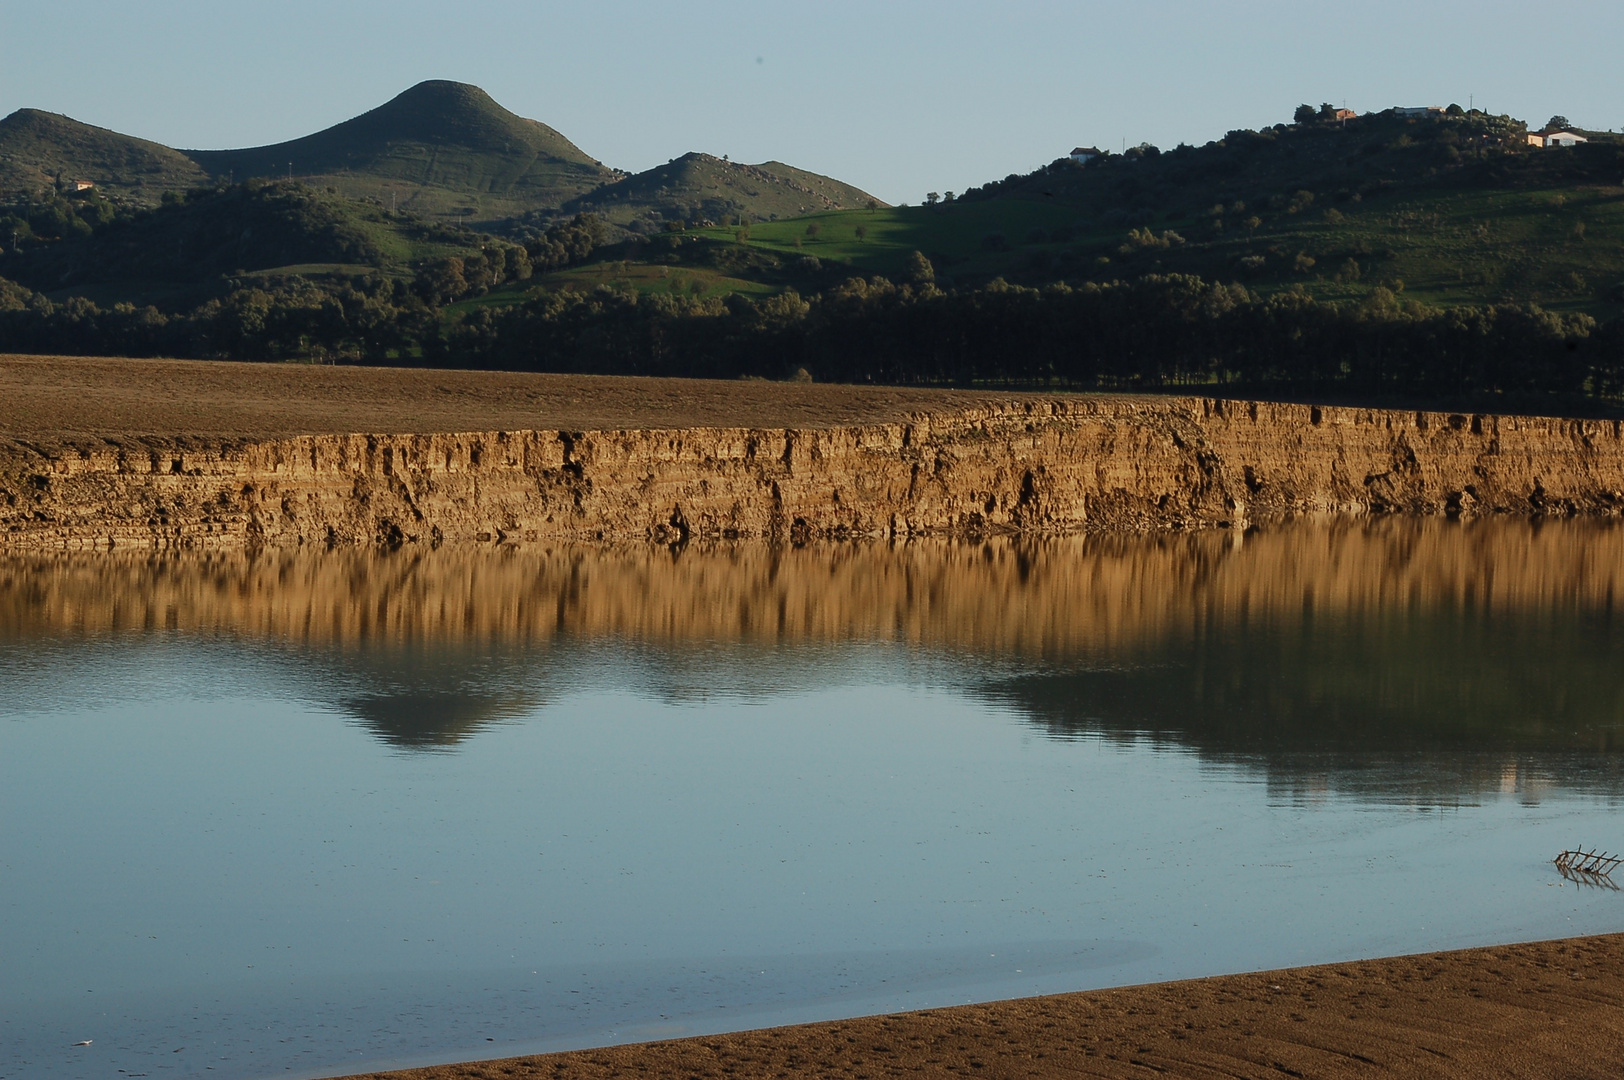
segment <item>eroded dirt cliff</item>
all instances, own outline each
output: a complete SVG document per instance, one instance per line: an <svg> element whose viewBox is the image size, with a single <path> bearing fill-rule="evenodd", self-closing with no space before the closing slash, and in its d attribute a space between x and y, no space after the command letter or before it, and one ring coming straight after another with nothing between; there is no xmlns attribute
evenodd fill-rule
<svg viewBox="0 0 1624 1080"><path fill-rule="evenodd" d="M62 548L611 540L895 537L1223 527L1295 513L1602 515L1624 511L1624 425L1617 421L1408 412L1190 398L1027 397L1005 403L918 413L906 421L813 428L721 428L482 431L444 434L314 435L256 440L136 438L90 440L50 447L15 439L0 446L0 544L13 550Z"/></svg>

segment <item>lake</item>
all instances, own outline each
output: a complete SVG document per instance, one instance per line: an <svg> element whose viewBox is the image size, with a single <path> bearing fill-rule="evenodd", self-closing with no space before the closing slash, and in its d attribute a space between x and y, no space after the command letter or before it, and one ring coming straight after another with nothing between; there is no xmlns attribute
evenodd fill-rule
<svg viewBox="0 0 1624 1080"><path fill-rule="evenodd" d="M310 1077L1363 957L1624 930L1624 894L1562 878L1550 860L1566 846L1624 847L1624 528L1613 522L1302 521L1235 532L883 545L471 549L13 556L0 561L0 1077Z"/></svg>

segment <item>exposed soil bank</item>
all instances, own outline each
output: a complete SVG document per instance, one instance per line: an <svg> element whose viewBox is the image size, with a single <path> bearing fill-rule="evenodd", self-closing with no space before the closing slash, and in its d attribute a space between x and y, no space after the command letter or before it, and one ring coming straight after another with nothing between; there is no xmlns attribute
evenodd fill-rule
<svg viewBox="0 0 1624 1080"><path fill-rule="evenodd" d="M602 1049L378 1074L400 1080L514 1080L543 1077L580 1080L603 1077L682 1078L716 1076L862 1077L967 1075L999 1078L1106 1077L1262 1078L1267 1077L1565 1078L1616 1077L1624 1044L1624 934L1394 958L1056 996Z"/></svg>
<svg viewBox="0 0 1624 1080"><path fill-rule="evenodd" d="M16 549L490 541L892 537L1221 527L1292 513L1615 514L1624 509L1624 422L1415 412L1184 398L1017 395L365 369L331 370L167 362L10 358L0 368L0 545ZM144 399L167 427L138 423ZM488 423L446 431L439 423L471 420ZM591 415L600 427L560 424ZM241 420L241 437L221 433Z"/></svg>

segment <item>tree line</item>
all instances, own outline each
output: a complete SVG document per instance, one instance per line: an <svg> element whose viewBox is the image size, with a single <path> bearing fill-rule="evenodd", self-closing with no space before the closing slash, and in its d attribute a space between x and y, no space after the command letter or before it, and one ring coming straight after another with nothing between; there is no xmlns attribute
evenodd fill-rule
<svg viewBox="0 0 1624 1080"><path fill-rule="evenodd" d="M0 351L248 359L298 359L580 373L784 378L803 368L822 381L955 385L990 383L1117 389L1223 386L1379 395L1556 394L1614 400L1624 397L1624 323L1512 304L1440 309L1402 300L1380 287L1359 303L1322 302L1295 290L1268 295L1187 275L1152 275L1129 281L1029 288L996 281L981 288L944 291L933 284L926 259L911 260L910 281L855 277L808 298L789 291L757 301L739 294L718 298L601 287L589 292L535 289L516 306L478 308L452 319L442 306L520 271L519 260L489 252L478 259L443 260L408 281L372 276L336 284L295 279L273 288L240 289L182 315L122 304L106 310L80 298L59 303L0 280ZM524 251L528 266L568 264L591 250L593 223L577 220Z"/></svg>
<svg viewBox="0 0 1624 1080"><path fill-rule="evenodd" d="M619 374L782 377L803 367L820 379L844 382L1043 385L1111 389L1144 389L1231 384L1367 394L1557 394L1616 398L1624 394L1624 320L1599 325L1589 316L1515 305L1439 309L1404 301L1379 287L1362 303L1326 303L1294 290L1267 296L1188 275L1154 275L1127 282L1029 288L996 281L980 289L942 291L926 280L897 284L882 278L855 278L806 300L791 291L756 303L737 294L722 301L611 291L544 294L508 310L482 312L446 331L443 361L472 367Z"/></svg>

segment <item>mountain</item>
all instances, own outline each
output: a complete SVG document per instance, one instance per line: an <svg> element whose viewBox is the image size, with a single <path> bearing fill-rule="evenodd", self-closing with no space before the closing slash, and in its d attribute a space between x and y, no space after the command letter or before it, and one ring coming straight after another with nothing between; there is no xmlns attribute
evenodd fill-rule
<svg viewBox="0 0 1624 1080"><path fill-rule="evenodd" d="M0 119L0 198L33 197L53 189L57 181L87 180L140 204L156 204L165 190L183 190L209 181L208 173L188 155L156 143L85 124L62 115L25 108Z"/></svg>
<svg viewBox="0 0 1624 1080"><path fill-rule="evenodd" d="M164 192L251 179L291 179L380 206L502 231L504 224L522 218L550 220L580 212L597 212L619 227L649 232L671 218L719 220L740 213L764 221L816 211L868 205L872 197L852 186L776 162L750 166L693 153L634 177L605 166L550 126L511 113L476 86L437 79L419 83L383 105L327 129L283 143L233 150L178 150L81 123L64 116L24 108L0 121L0 202L39 198L59 181L88 180L116 201L135 206L157 206Z"/></svg>
<svg viewBox="0 0 1624 1080"><path fill-rule="evenodd" d="M539 208L555 208L620 176L593 159L553 128L507 111L478 86L438 80L420 83L380 107L325 130L284 143L246 149L184 152L217 180L292 176L314 186L332 186L347 196L372 199L430 216L492 221Z"/></svg>
<svg viewBox="0 0 1624 1080"><path fill-rule="evenodd" d="M567 212L592 212L619 226L628 227L640 220L658 223L669 220L722 222L743 214L759 220L773 220L824 211L885 205L864 191L847 184L774 161L753 165L734 163L702 153L689 153L663 165L622 179L581 196L564 206Z"/></svg>

